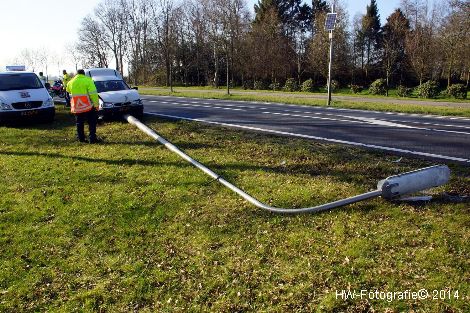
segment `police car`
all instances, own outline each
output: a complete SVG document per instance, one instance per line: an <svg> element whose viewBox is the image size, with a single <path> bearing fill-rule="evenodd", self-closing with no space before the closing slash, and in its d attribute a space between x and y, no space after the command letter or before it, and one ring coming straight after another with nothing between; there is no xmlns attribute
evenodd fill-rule
<svg viewBox="0 0 470 313"><path fill-rule="evenodd" d="M96 86L99 97L99 104L98 115L106 118L111 117L119 117L125 114L129 114L141 119L143 115L143 104L136 87L131 89L124 81L120 73L116 70L105 68L93 68L91 69L85 69L85 74L93 79Z"/></svg>
<svg viewBox="0 0 470 313"><path fill-rule="evenodd" d="M53 122L55 114L55 109L53 100L37 75L31 72L25 72L9 71L0 73L0 123L2 124L17 121L25 120Z"/></svg>

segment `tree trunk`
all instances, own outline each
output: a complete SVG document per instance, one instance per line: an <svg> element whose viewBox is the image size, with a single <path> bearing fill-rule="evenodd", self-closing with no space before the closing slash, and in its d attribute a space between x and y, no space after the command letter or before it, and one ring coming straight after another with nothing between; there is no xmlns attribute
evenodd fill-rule
<svg viewBox="0 0 470 313"><path fill-rule="evenodd" d="M172 75L172 64L170 61L169 72L169 76L170 92L174 93L173 92L173 87L172 80L173 82Z"/></svg>
<svg viewBox="0 0 470 313"><path fill-rule="evenodd" d="M217 88L219 87L218 81L219 79L218 75L219 73L219 62L216 49L216 44L214 44L214 79L214 87Z"/></svg>
<svg viewBox="0 0 470 313"><path fill-rule="evenodd" d="M388 98L389 94L389 82L390 72L388 69L386 72L386 95Z"/></svg>
<svg viewBox="0 0 470 313"><path fill-rule="evenodd" d="M451 75L453 62L451 61L448 68L447 86L448 87L450 87L451 83Z"/></svg>
<svg viewBox="0 0 470 313"><path fill-rule="evenodd" d="M169 87L170 85L170 71L171 73L169 55L170 54L166 53L165 68L166 66L166 87Z"/></svg>
<svg viewBox="0 0 470 313"><path fill-rule="evenodd" d="M467 72L467 76L466 85L467 91L469 87L470 75L470 68Z"/></svg>
<svg viewBox="0 0 470 313"><path fill-rule="evenodd" d="M114 53L116 64L116 69L119 73L120 71L120 66L119 59L118 55L116 51L114 51Z"/></svg>
<svg viewBox="0 0 470 313"><path fill-rule="evenodd" d="M226 59L227 57L226 64L226 77L227 95L230 95L230 67L229 54L227 50L227 54Z"/></svg>

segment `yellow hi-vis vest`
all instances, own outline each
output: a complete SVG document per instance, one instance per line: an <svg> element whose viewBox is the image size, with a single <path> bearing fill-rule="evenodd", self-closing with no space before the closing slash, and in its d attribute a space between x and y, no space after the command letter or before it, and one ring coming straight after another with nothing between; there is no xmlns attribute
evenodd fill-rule
<svg viewBox="0 0 470 313"><path fill-rule="evenodd" d="M69 83L71 79L69 73L68 75L67 73L63 75L63 80L62 80L64 88L66 88L68 83L68 81Z"/></svg>
<svg viewBox="0 0 470 313"><path fill-rule="evenodd" d="M66 90L70 93L71 99L71 112L75 114L84 113L92 110L94 105L99 106L99 100L95 84L91 78L86 76L82 74L77 74L67 85Z"/></svg>

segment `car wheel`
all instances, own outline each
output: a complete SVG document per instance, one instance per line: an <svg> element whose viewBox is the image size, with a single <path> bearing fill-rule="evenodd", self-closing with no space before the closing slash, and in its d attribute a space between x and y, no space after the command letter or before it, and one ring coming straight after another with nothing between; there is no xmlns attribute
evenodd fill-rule
<svg viewBox="0 0 470 313"><path fill-rule="evenodd" d="M144 118L143 108L140 109L133 114L135 118L140 119L138 120L143 120Z"/></svg>

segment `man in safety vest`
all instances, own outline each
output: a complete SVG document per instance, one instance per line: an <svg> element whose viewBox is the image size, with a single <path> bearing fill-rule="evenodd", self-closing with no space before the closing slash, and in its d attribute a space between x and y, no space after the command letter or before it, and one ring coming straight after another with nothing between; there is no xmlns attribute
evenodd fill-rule
<svg viewBox="0 0 470 313"><path fill-rule="evenodd" d="M87 120L89 127L89 143L95 143L100 142L96 135L97 114L94 106L99 106L99 99L96 87L93 81L90 77L86 76L84 70L80 69L77 74L67 85L66 91L70 93L71 97L71 112L75 114L76 120L77 137L80 142L87 142L84 131L84 124Z"/></svg>
<svg viewBox="0 0 470 313"><path fill-rule="evenodd" d="M66 107L70 107L70 94L66 91L67 90L66 88L69 81L70 83L71 78L69 74L68 75L66 70L63 70L63 80L62 78L63 87L65 90L65 95Z"/></svg>

